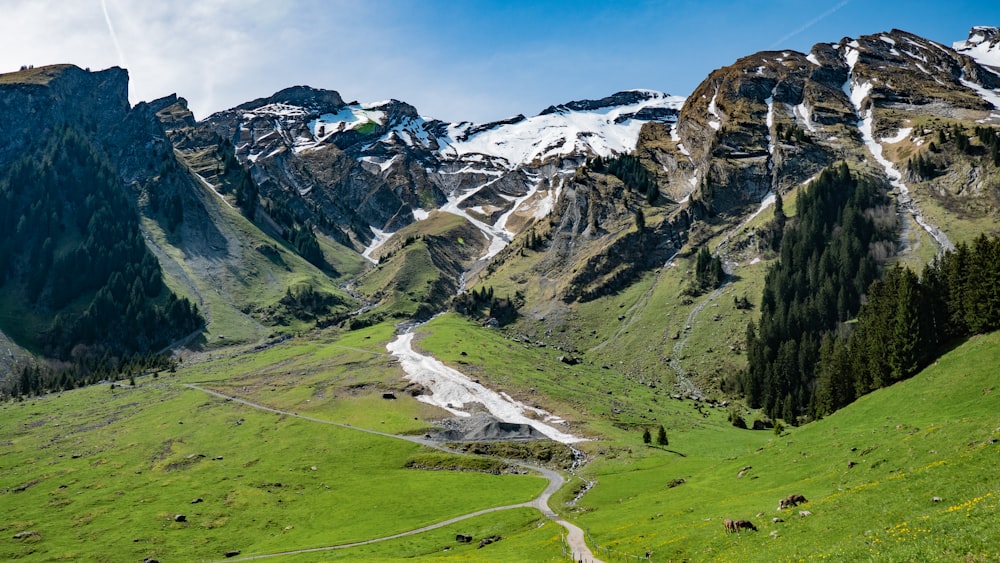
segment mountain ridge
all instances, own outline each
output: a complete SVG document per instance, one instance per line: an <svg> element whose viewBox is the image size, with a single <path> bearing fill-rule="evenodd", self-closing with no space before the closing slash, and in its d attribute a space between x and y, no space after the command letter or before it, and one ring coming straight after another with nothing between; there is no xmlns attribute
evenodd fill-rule
<svg viewBox="0 0 1000 563"><path fill-rule="evenodd" d="M775 194L788 194L834 162L844 160L884 179L900 200L901 222L928 232L942 249L951 243L939 225L943 207L988 208L996 197L990 170L953 153L934 153L942 173L934 181L915 178L906 169L906 160L923 154L941 122L988 124L1000 118L993 96L1000 77L976 58L898 29L816 46L807 54L786 50L751 54L713 72L686 98L643 89L621 91L596 100L574 100L550 106L533 116L520 115L484 124L446 122L423 117L416 108L398 99L364 103L346 100L337 92L300 84L197 120L176 94L129 108L123 97L127 73L119 68L90 74L71 66L29 70L20 79L33 89L92 76L112 80L94 102L115 111L81 110L112 120L83 126L111 132L113 160L143 214L164 229L168 243L213 248L212 235L195 244L207 201L194 196L208 189L277 243L255 245L311 253L313 263L376 307L402 299L409 314L447 309L450 294L465 287L495 282L495 271L524 257L526 247L538 257L561 307L615 293L685 249L696 248L733 226ZM404 298L390 288L408 284L404 267L387 278L377 273L381 261L412 261L411 252L428 253L420 262L432 265L436 281ZM597 158L615 160L632 153L656 186L638 188L611 172L591 165ZM987 57L997 49L995 28L977 27L956 48ZM734 264L753 259L750 233L719 248ZM426 229L433 244L386 243L396 232L418 241ZM230 254L231 244L212 251L238 268L246 253ZM468 241L475 238L462 253L449 252L447 242ZM430 220L441 212L458 217L459 222ZM520 306L536 308L542 305L529 296ZM20 80L11 75L0 75L0 84ZM12 108L0 115L14 120Z"/></svg>

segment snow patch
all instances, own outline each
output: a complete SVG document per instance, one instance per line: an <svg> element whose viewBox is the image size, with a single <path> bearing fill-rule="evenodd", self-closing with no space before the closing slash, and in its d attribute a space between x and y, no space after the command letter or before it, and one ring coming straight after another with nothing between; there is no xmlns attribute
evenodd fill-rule
<svg viewBox="0 0 1000 563"><path fill-rule="evenodd" d="M981 98L991 104L994 109L1000 109L1000 90L989 90L978 84L967 80L963 71L960 80L962 84L976 92Z"/></svg>
<svg viewBox="0 0 1000 563"><path fill-rule="evenodd" d="M716 100L718 93L718 89L717 87L715 93L711 99L708 106L708 111L710 115L715 117L715 119L709 119L708 125L715 130L719 130L721 126L722 120L716 104Z"/></svg>
<svg viewBox="0 0 1000 563"><path fill-rule="evenodd" d="M509 395L498 393L472 380L467 376L432 357L416 353L412 346L414 332L407 332L400 335L386 346L388 352L397 358L406 375L406 379L425 387L431 393L418 396L418 400L440 407L457 416L471 416L464 409L468 403L480 403L494 416L505 422L530 425L551 439L566 444L578 443L585 439L561 431L550 424L560 424L562 420L543 410L529 406L512 399ZM526 416L526 410L544 418L545 422Z"/></svg>
<svg viewBox="0 0 1000 563"><path fill-rule="evenodd" d="M882 143L893 144L897 143L903 140L909 136L912 131L912 127L908 127L902 128L897 132L897 134L891 137L886 137L880 140Z"/></svg>
<svg viewBox="0 0 1000 563"><path fill-rule="evenodd" d="M985 36L980 33L976 33L967 40L953 43L953 48L960 53L970 56L980 64L1000 68L1000 43L996 43L992 44L985 42Z"/></svg>
<svg viewBox="0 0 1000 563"><path fill-rule="evenodd" d="M817 66L822 66L821 65L815 54L811 53L807 55L806 60L813 64Z"/></svg>
<svg viewBox="0 0 1000 563"><path fill-rule="evenodd" d="M503 159L508 169L557 156L575 153L590 153L604 157L634 151L640 129L648 120L633 117L641 110L671 109L680 110L685 98L649 91L650 97L634 104L577 111L565 109L492 127L469 135L474 126L470 122L448 125L446 136L437 140L442 144L441 153L446 156L462 157L479 154Z"/></svg>
<svg viewBox="0 0 1000 563"><path fill-rule="evenodd" d="M371 257L373 253L390 239L394 233L380 230L373 227L370 228L375 236L370 244L365 249L362 253L362 255L365 259L374 264L378 264L378 261Z"/></svg>
<svg viewBox="0 0 1000 563"><path fill-rule="evenodd" d="M793 111L798 121L801 121L808 131L812 132L816 132L817 128L811 118L811 109L804 99L803 102L795 106L794 107Z"/></svg>

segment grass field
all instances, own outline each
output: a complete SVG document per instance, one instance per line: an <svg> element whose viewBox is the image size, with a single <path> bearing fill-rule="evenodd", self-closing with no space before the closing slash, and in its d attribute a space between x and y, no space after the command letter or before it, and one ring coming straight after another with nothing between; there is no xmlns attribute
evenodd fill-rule
<svg viewBox="0 0 1000 563"><path fill-rule="evenodd" d="M272 552L368 540L420 527L479 509L527 501L542 490L545 480L530 476L405 469L406 462L425 448L408 442L264 412L181 387L181 381L204 379L210 364L183 367L177 375L141 378L136 388L100 385L0 407L0 492L4 497L0 514L0 559L136 561L148 557L164 559L184 553L184 560L219 560L225 551L238 549L244 554ZM11 539L20 532L37 532L18 540ZM511 529L524 528L524 522L504 525ZM241 373L232 364L226 368L233 376ZM175 522L176 514L184 514L187 522Z"/></svg>
<svg viewBox="0 0 1000 563"><path fill-rule="evenodd" d="M720 439L699 440L695 454L684 458L651 448L651 454L640 460L600 461L588 467L588 475L599 483L584 497L575 516L600 546L632 553L654 551L658 558L733 561L796 560L949 560L992 561L1000 557L994 538L999 531L991 514L1000 504L1000 479L995 472L1000 434L1000 403L994 389L997 382L995 368L1000 362L1000 333L968 341L915 378L874 393L826 419L775 437L771 432L739 432L745 437L742 446ZM797 510L776 512L778 500L792 493L802 494L811 501L802 507L813 515L801 518ZM761 531L726 536L721 523L724 518L752 520ZM682 486L667 486L675 477L687 480ZM771 517L781 517L786 522L772 523Z"/></svg>
<svg viewBox="0 0 1000 563"><path fill-rule="evenodd" d="M447 457L413 443L263 411L184 387L189 382L306 416L385 432L418 433L442 413L401 393L395 401L382 400L381 392L405 385L383 346L394 337L391 325L380 325L345 334L323 333L239 355L232 349L185 362L176 374L140 377L136 388L102 385L0 406L0 560L135 561L145 559L219 560L227 550L239 550L242 556L315 548L385 537L486 508L525 502L542 490L545 481L531 476L406 469L407 462ZM560 351L510 339L498 331L482 329L457 316L445 315L420 328L419 347L499 389L570 419L571 429L593 439L580 445L593 460L553 498L552 507L586 530L595 554L608 562L652 553L652 560L768 561L775 560L996 560L1000 553L993 540L999 530L992 515L1000 505L1000 477L996 473L1000 420L995 366L1000 364L1000 333L972 338L913 379L876 392L823 420L784 432L738 430L727 423L725 409L670 398L667 393L587 362L570 367L559 360ZM560 529L532 509L516 509L485 515L417 535L347 549L283 556L282 561L443 559L483 561L566 561ZM752 520L760 531L727 536L721 524L724 518ZM668 446L644 446L640 429L666 427ZM455 534L503 538L481 549L456 542ZM776 511L779 498L802 493L810 502L794 510ZM594 486L572 503L587 480Z"/></svg>

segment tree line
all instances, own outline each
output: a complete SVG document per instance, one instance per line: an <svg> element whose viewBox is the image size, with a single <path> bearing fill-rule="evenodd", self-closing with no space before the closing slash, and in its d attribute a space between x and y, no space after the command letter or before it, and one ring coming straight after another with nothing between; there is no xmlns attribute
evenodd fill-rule
<svg viewBox="0 0 1000 563"><path fill-rule="evenodd" d="M595 172L613 175L622 180L628 190L643 194L648 204L655 204L659 196L659 190L655 178L636 156L624 154L607 158L598 156L588 162L588 167Z"/></svg>
<svg viewBox="0 0 1000 563"><path fill-rule="evenodd" d="M926 266L920 276L908 268L897 266L887 270L883 279L872 283L852 331L831 332L824 335L819 351L813 414L818 417L829 414L871 391L913 376L936 359L955 340L1000 329L1000 238L981 235L970 245L963 243Z"/></svg>
<svg viewBox="0 0 1000 563"><path fill-rule="evenodd" d="M781 238L780 260L766 273L759 326L751 322L747 328L748 369L736 382L753 408L762 408L769 417L794 423L798 416L813 412L813 399L820 345L825 334L839 330L843 323L857 315L865 292L878 275L880 265L891 253L895 243L896 214L888 199L877 184L851 173L845 162L825 169L797 199L795 217L788 220Z"/></svg>
<svg viewBox="0 0 1000 563"><path fill-rule="evenodd" d="M15 320L23 326L38 327L26 335L27 344L53 357L73 363L76 376L102 369L98 363L117 366L127 363L127 358L144 358L179 337L194 331L204 322L195 305L165 289L159 264L147 247L139 226L137 213L121 187L117 174L89 141L69 127L54 133L46 145L14 163L0 182L0 294L23 304L30 318ZM0 322L6 324L14 321L4 317Z"/></svg>

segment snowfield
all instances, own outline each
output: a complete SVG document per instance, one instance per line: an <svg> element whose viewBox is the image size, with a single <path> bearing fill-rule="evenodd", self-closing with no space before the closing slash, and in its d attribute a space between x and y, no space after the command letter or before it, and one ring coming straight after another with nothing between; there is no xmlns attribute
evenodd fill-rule
<svg viewBox="0 0 1000 563"><path fill-rule="evenodd" d="M480 403L494 416L502 421L529 425L553 440L566 444L577 443L585 439L560 431L552 425L565 423L560 419L543 410L529 406L514 400L508 395L495 392L472 380L462 373L447 366L435 358L417 353L412 346L414 332L410 331L399 335L395 340L387 344L387 350L399 360L408 380L419 384L430 390L430 395L419 395L418 400L440 407L457 416L468 417L469 413L463 410L470 403ZM544 421L526 416L525 412L530 412Z"/></svg>

